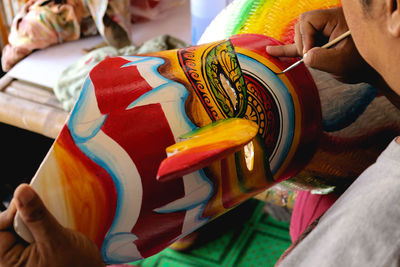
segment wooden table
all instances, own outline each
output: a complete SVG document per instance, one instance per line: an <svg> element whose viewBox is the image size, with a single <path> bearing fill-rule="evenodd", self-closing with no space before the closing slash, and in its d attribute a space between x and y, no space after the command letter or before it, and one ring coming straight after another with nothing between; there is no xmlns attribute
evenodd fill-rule
<svg viewBox="0 0 400 267"><path fill-rule="evenodd" d="M46 87L34 84L13 78L6 74L0 80L0 122L7 124L40 134L52 138L56 138L58 134L61 130L68 116L67 112L63 110L61 104L56 98L51 88Z"/></svg>

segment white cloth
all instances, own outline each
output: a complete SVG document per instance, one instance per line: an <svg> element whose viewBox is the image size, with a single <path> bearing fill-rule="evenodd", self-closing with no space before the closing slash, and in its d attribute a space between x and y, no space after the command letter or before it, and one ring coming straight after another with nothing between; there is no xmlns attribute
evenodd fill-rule
<svg viewBox="0 0 400 267"><path fill-rule="evenodd" d="M379 157L376 163L363 172L360 176L336 202L321 218L318 224L287 256L278 267L293 266L321 267L326 266L344 266L348 267L355 266L400 266L400 145L393 140L386 149Z"/></svg>

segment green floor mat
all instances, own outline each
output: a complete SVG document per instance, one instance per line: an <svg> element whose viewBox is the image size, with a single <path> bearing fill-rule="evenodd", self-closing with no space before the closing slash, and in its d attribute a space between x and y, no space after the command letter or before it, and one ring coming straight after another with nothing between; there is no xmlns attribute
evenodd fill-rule
<svg viewBox="0 0 400 267"><path fill-rule="evenodd" d="M135 265L149 267L189 267L242 266L250 267L251 266L262 267L274 266L279 257L291 244L289 233L289 224L285 222L279 222L263 212L263 203L257 200L252 199L239 207L217 219L200 229L200 235L193 248L185 252L178 252L169 248L156 255L146 259L133 263Z"/></svg>

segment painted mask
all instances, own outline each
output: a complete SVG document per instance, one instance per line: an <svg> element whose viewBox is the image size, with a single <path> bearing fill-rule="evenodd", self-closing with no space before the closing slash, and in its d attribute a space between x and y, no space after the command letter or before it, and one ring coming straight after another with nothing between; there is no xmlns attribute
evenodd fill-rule
<svg viewBox="0 0 400 267"><path fill-rule="evenodd" d="M92 70L83 87L82 93L67 123L58 137L32 183L50 210L63 225L82 232L95 242L101 250L103 258L107 263L119 263L132 261L155 254L186 234L258 193L298 172L307 163L313 152L321 129L321 113L318 93L309 72L301 66L284 75L275 75L293 61L280 61L267 55L264 48L268 44L277 44L274 40L261 35L246 34L210 44L137 56L107 58ZM156 179L162 161L171 175L164 179ZM182 149L180 137L189 144ZM167 157L166 149L174 155ZM180 169L171 171L171 166Z"/></svg>

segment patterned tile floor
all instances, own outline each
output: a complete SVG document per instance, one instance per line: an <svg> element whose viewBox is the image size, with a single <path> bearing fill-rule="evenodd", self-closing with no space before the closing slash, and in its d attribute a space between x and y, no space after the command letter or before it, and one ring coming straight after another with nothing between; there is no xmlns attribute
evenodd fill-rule
<svg viewBox="0 0 400 267"><path fill-rule="evenodd" d="M188 251L184 252L178 252L169 248L154 256L138 262L132 263L135 265L149 267L205 267L226 266L249 267L253 266L260 267L274 266L279 257L291 244L289 233L289 224L285 222L279 222L263 212L263 203L257 200L250 200L239 207L220 217L199 230L201 234L196 241L196 245Z"/></svg>

